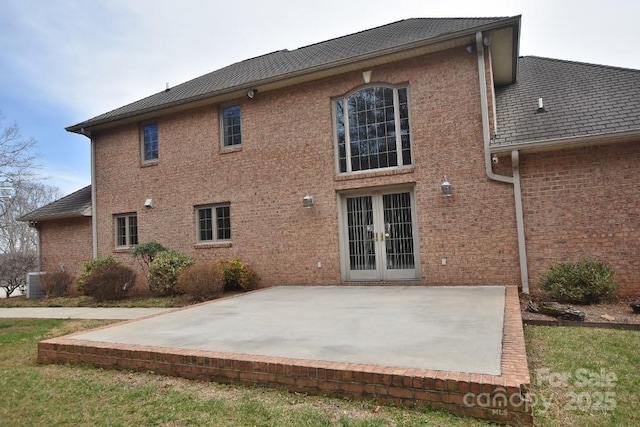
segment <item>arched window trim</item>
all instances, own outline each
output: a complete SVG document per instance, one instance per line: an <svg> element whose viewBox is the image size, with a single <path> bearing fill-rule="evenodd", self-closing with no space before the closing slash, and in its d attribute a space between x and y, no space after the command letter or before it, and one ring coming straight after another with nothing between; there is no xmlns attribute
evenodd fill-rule
<svg viewBox="0 0 640 427"><path fill-rule="evenodd" d="M332 106L334 121L335 159L335 166L338 174L350 174L385 169L393 169L411 165L413 161L410 126L409 102L408 84L394 85L382 83L377 83L361 86L339 97L332 99ZM372 161L371 156L365 156L367 163L366 167L361 167L360 159L355 159L352 155L352 148L349 116L350 112L348 100L356 94L374 88L393 89L393 107L394 113L392 134L395 144L391 151L395 151L395 161L389 159L387 165L379 166L379 160L375 154ZM405 116L401 118L401 108L399 91L404 91L405 107ZM372 138L364 138L362 142L371 149ZM390 138L390 134L385 134L375 140ZM377 120L375 125L382 125ZM373 167L371 163L376 163Z"/></svg>

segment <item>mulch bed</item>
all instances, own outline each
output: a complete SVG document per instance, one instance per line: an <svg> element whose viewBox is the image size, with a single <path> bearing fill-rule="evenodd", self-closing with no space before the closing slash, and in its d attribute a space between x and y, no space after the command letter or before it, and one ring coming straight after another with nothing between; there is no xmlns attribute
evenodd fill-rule
<svg viewBox="0 0 640 427"><path fill-rule="evenodd" d="M563 320L539 313L535 313L527 310L529 298L525 296L521 298L521 311L524 324L533 325L558 326L575 326L626 329L640 330L640 314L636 314L630 306L631 300L621 300L598 304L588 305L564 304L581 311L585 313L585 320L581 322ZM543 301L542 299L532 299L535 305ZM610 315L614 320L607 319Z"/></svg>

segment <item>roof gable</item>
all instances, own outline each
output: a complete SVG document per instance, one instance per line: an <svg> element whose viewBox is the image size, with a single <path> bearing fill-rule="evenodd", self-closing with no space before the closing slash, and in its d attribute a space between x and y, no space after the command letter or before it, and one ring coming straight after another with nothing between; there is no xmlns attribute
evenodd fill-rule
<svg viewBox="0 0 640 427"><path fill-rule="evenodd" d="M631 131L640 131L640 70L628 69L531 56L519 58L517 83L496 89L496 104L498 125L496 137L492 141L493 150L501 146L505 148L514 144L531 143L564 139L616 134ZM542 98L544 111L538 111L538 98Z"/></svg>

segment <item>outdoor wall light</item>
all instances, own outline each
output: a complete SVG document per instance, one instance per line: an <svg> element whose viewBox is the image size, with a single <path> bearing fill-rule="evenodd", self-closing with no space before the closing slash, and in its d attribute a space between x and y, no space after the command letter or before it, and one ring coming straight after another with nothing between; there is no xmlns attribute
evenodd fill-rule
<svg viewBox="0 0 640 427"><path fill-rule="evenodd" d="M452 184L450 183L445 175L440 185L443 197L447 198L452 196L451 195Z"/></svg>
<svg viewBox="0 0 640 427"><path fill-rule="evenodd" d="M249 99L253 99L258 91L258 89L251 89L247 91L247 96Z"/></svg>
<svg viewBox="0 0 640 427"><path fill-rule="evenodd" d="M302 200L303 207L306 208L310 209L313 205L313 196L312 196L307 193L305 193L305 195Z"/></svg>

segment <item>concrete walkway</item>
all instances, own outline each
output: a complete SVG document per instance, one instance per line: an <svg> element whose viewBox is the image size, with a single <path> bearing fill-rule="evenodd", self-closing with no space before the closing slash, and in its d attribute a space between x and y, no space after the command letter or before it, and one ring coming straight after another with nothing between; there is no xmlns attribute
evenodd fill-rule
<svg viewBox="0 0 640 427"><path fill-rule="evenodd" d="M34 307L32 308L0 308L0 318L37 318L60 319L83 319L106 320L128 320L175 310L171 308L125 308L115 307L111 308L73 307Z"/></svg>

